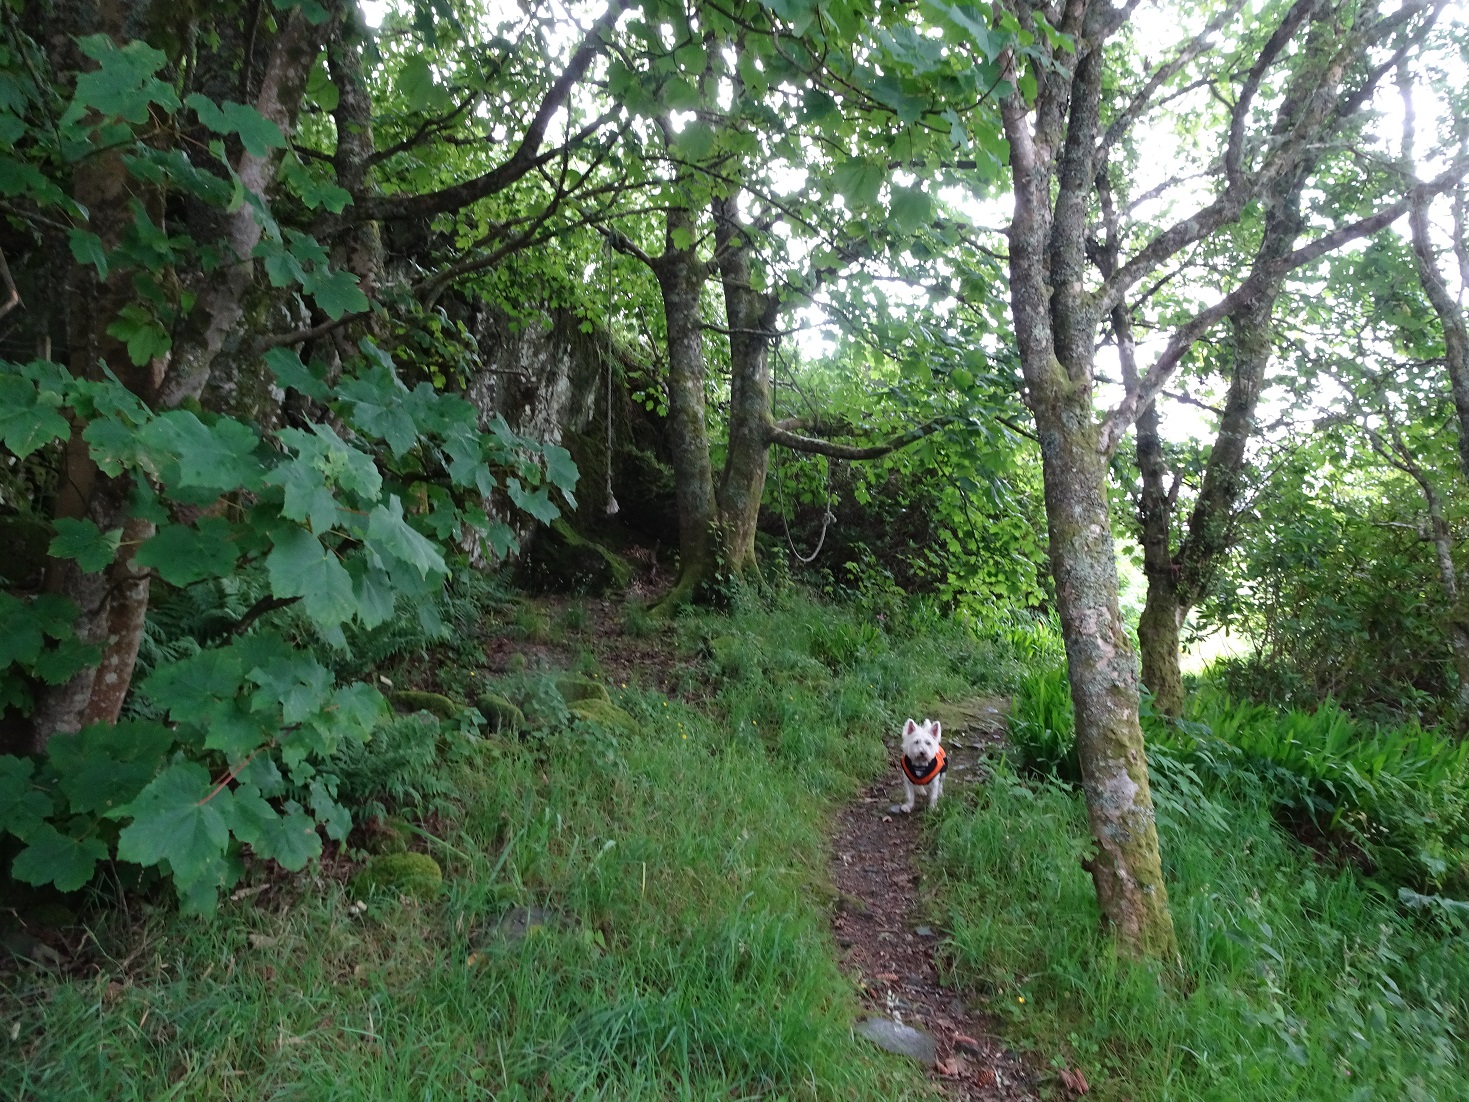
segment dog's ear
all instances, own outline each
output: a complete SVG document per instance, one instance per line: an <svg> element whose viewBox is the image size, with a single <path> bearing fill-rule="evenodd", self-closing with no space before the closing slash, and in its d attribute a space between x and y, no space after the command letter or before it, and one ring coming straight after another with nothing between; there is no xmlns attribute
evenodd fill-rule
<svg viewBox="0 0 1469 1102"><path fill-rule="evenodd" d="M933 735L936 741L941 741L942 731L941 721L933 720L931 726Z"/></svg>
<svg viewBox="0 0 1469 1102"><path fill-rule="evenodd" d="M906 737L910 735L917 729L918 725L912 718L908 718L903 729L903 737Z"/></svg>

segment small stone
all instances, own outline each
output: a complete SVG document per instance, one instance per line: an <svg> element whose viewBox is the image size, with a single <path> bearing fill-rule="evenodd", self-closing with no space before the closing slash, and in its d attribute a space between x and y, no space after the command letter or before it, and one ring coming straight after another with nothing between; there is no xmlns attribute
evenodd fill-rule
<svg viewBox="0 0 1469 1102"><path fill-rule="evenodd" d="M556 925L559 919L556 913L546 908L535 906L514 907L501 917L494 927L494 935L511 944L518 943L528 937L533 930L550 928Z"/></svg>
<svg viewBox="0 0 1469 1102"><path fill-rule="evenodd" d="M923 1030L884 1018L868 1018L857 1024L854 1031L883 1050L908 1057L923 1065L932 1065L935 1061L937 1052L935 1039Z"/></svg>
<svg viewBox="0 0 1469 1102"><path fill-rule="evenodd" d="M866 901L855 895L845 892L839 892L836 901L836 910L843 914L865 917L871 917L872 911Z"/></svg>
<svg viewBox="0 0 1469 1102"><path fill-rule="evenodd" d="M931 938L935 936L934 930L930 926L922 925L915 928L915 934L920 937L927 938Z"/></svg>

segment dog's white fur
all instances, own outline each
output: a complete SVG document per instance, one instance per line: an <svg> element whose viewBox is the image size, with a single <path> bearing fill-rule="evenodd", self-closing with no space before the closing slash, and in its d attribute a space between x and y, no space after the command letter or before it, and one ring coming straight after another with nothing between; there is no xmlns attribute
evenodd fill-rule
<svg viewBox="0 0 1469 1102"><path fill-rule="evenodd" d="M909 718L904 725L902 736L902 753L920 769L935 759L940 745L942 732L941 722L927 719L920 724ZM906 795L906 801L889 809L896 812L912 813L918 789L922 787L928 790L930 808L934 807L941 796L943 776L939 774L925 786L917 786L902 772Z"/></svg>

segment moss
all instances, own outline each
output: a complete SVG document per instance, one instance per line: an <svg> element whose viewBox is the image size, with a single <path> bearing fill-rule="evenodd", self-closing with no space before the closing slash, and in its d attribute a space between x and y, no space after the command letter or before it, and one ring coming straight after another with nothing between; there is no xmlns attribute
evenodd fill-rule
<svg viewBox="0 0 1469 1102"><path fill-rule="evenodd" d="M577 719L592 723L612 734L635 736L642 734L641 726L629 713L605 699L588 699L572 704L569 708L571 715Z"/></svg>
<svg viewBox="0 0 1469 1102"><path fill-rule="evenodd" d="M379 855L401 854L407 851L410 835L406 821L399 817L394 816L384 819L375 819L365 826L365 840L364 847L371 853Z"/></svg>
<svg viewBox="0 0 1469 1102"><path fill-rule="evenodd" d="M604 684L589 678L574 674L568 674L556 677L555 686L565 702L570 705L580 702L596 700L611 703L610 697Z"/></svg>
<svg viewBox="0 0 1469 1102"><path fill-rule="evenodd" d="M442 720L453 722L465 710L464 706L441 694L421 691L406 690L392 692L387 696L394 707L406 712L427 711Z"/></svg>
<svg viewBox="0 0 1469 1102"><path fill-rule="evenodd" d="M538 532L522 561L521 576L527 587L539 591L566 591L575 593L600 595L626 589L632 578L632 568L627 561L605 546L580 534L563 519L559 519Z"/></svg>
<svg viewBox="0 0 1469 1102"><path fill-rule="evenodd" d="M505 697L495 693L484 693L477 698L475 706L485 720L490 730L499 733L518 733L526 728L526 718L522 710Z"/></svg>
<svg viewBox="0 0 1469 1102"><path fill-rule="evenodd" d="M430 899L439 893L442 883L442 870L433 858L421 853L404 852L374 856L352 879L348 888L355 899L366 899L375 893L388 893L408 896L421 900Z"/></svg>

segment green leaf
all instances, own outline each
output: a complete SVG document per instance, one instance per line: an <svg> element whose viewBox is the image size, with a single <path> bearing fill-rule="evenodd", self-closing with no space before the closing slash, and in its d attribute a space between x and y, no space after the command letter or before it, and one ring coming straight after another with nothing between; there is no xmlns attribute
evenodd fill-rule
<svg viewBox="0 0 1469 1102"><path fill-rule="evenodd" d="M230 646L204 650L195 655L160 666L143 681L140 688L154 704L167 710L176 722L191 722L206 720L220 701L232 701L240 692L244 681L243 660L238 648Z"/></svg>
<svg viewBox="0 0 1469 1102"><path fill-rule="evenodd" d="M74 227L69 233L70 248L74 258L80 264L94 264L98 279L106 279L109 266L106 251L99 236L89 231Z"/></svg>
<svg viewBox="0 0 1469 1102"><path fill-rule="evenodd" d="M73 559L88 573L98 573L112 563L121 540L122 529L118 528L103 534L90 519L57 518L53 523L58 533L49 545L48 553L51 557Z"/></svg>
<svg viewBox="0 0 1469 1102"><path fill-rule="evenodd" d="M206 768L196 763L183 761L172 766L148 785L134 802L111 814L115 817L131 816L134 821L120 832L117 858L149 867L167 859L177 884L183 887L203 877L222 854L230 839L224 814L231 806L231 792L222 789L209 799L213 786Z"/></svg>
<svg viewBox="0 0 1469 1102"><path fill-rule="evenodd" d="M315 298L316 304L333 320L338 320L348 313L360 313L368 310L370 303L360 287L356 276L345 270L314 270L302 281L304 289Z"/></svg>
<svg viewBox="0 0 1469 1102"><path fill-rule="evenodd" d="M279 538L265 561L273 595L277 597L300 597L306 614L321 624L330 626L339 624L350 618L356 610L351 577L336 556L326 549L317 537L304 529L291 526Z"/></svg>
<svg viewBox="0 0 1469 1102"><path fill-rule="evenodd" d="M32 665L32 674L51 685L62 685L82 669L100 662L103 648L98 644L87 644L73 638L61 641L55 647L44 649L36 656Z"/></svg>
<svg viewBox="0 0 1469 1102"><path fill-rule="evenodd" d="M220 490L257 489L261 484L262 470L260 461L254 454L260 440L255 430L231 418L219 418L208 426L191 412L176 410L160 416L140 430L139 436L150 446L159 448L176 456L179 464L181 486Z"/></svg>
<svg viewBox="0 0 1469 1102"><path fill-rule="evenodd" d="M448 92L437 84L430 64L425 55L420 53L407 58L398 76L397 82L398 90L405 98L411 111L416 112L441 111L453 104Z"/></svg>
<svg viewBox="0 0 1469 1102"><path fill-rule="evenodd" d="M319 857L322 851L322 843L314 821L298 808L268 822L261 823L256 840L251 844L257 854L275 861L289 871L299 871L310 861Z"/></svg>
<svg viewBox="0 0 1469 1102"><path fill-rule="evenodd" d="M439 549L430 541L408 525L404 517L401 500L393 494L386 505L380 505L373 509L369 517L367 540L380 554L388 554L415 568L422 578L433 574L443 575L448 572Z"/></svg>
<svg viewBox="0 0 1469 1102"><path fill-rule="evenodd" d="M34 763L29 760L8 755L0 755L0 832L9 832L23 839L28 838L52 812L52 799L35 788L32 782Z"/></svg>
<svg viewBox="0 0 1469 1102"><path fill-rule="evenodd" d="M82 119L89 107L104 116L118 117L136 125L148 122L150 105L156 103L168 110L178 109L179 101L171 86L153 75L167 63L167 55L136 39L120 47L106 34L96 34L79 39L78 43L85 54L99 63L99 71L80 74L77 78L74 99L64 115L64 121L71 125Z"/></svg>
<svg viewBox="0 0 1469 1102"><path fill-rule="evenodd" d="M311 783L309 803L316 818L331 839L340 842L345 840L351 828L351 816L347 809L336 801L334 785L331 790L318 778Z"/></svg>
<svg viewBox="0 0 1469 1102"><path fill-rule="evenodd" d="M908 234L931 221L933 216L933 204L931 198L919 188L893 187L890 205L890 220L894 228L901 234Z"/></svg>
<svg viewBox="0 0 1469 1102"><path fill-rule="evenodd" d="M67 421L51 404L60 396L41 394L32 381L13 374L0 375L0 438L17 459L23 459L57 438L69 439L70 427Z"/></svg>
<svg viewBox="0 0 1469 1102"><path fill-rule="evenodd" d="M263 701L278 702L282 710L282 721L288 725L300 723L323 709L329 698L334 679L332 673L309 655L297 653L268 662L251 670L248 676L261 688L253 705L258 709Z"/></svg>
<svg viewBox="0 0 1469 1102"><path fill-rule="evenodd" d="M106 333L126 343L130 361L137 366L145 365L168 352L172 346L171 336L167 330L148 308L137 303L129 303L120 309L118 318L106 327Z"/></svg>
<svg viewBox="0 0 1469 1102"><path fill-rule="evenodd" d="M71 812L104 814L135 799L157 772L159 759L121 762L98 747L85 748L60 775L59 786L66 796Z"/></svg>
<svg viewBox="0 0 1469 1102"><path fill-rule="evenodd" d="M869 161L860 159L847 159L834 169L832 179L835 190L845 198L855 211L870 206L875 202L886 176L884 167Z"/></svg>
<svg viewBox="0 0 1469 1102"><path fill-rule="evenodd" d="M225 577L233 573L241 551L234 539L234 526L224 517L211 516L200 519L196 526L172 524L160 528L155 536L143 543L135 554L135 563L156 569L163 580L174 586L184 587L206 578Z"/></svg>
<svg viewBox="0 0 1469 1102"><path fill-rule="evenodd" d="M257 750L275 735L274 723L268 723L257 713L251 711L238 699L217 701L210 709L208 715L201 724L207 732L204 742L205 749L221 750L230 760L238 760Z"/></svg>
<svg viewBox="0 0 1469 1102"><path fill-rule="evenodd" d="M569 451L557 445L547 445L543 448L547 476L550 481L564 492L568 494L575 490L579 477L579 471Z"/></svg>
<svg viewBox="0 0 1469 1102"><path fill-rule="evenodd" d="M331 391L319 374L303 363L296 349L281 347L272 349L265 354L264 359L268 367L282 386L289 387L308 397L321 401L326 400Z"/></svg>
<svg viewBox="0 0 1469 1102"><path fill-rule="evenodd" d="M285 148L286 142L280 127L274 122L266 118L253 106L226 101L222 105L222 113L231 130L238 134L247 152L256 157L265 157L272 148Z"/></svg>
<svg viewBox="0 0 1469 1102"><path fill-rule="evenodd" d="M507 491L513 503L519 508L544 523L549 523L560 516L560 511L550 500L545 487L540 487L532 491L526 491L517 478L509 478L506 484Z"/></svg>
<svg viewBox="0 0 1469 1102"><path fill-rule="evenodd" d="M78 890L91 879L97 862L108 857L108 847L95 837L73 838L59 832L47 822L31 833L28 846L17 855L12 866L12 873L16 879L37 886L53 884L62 892Z"/></svg>

